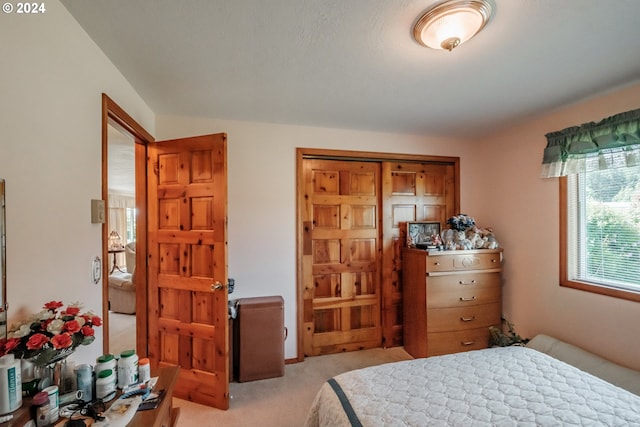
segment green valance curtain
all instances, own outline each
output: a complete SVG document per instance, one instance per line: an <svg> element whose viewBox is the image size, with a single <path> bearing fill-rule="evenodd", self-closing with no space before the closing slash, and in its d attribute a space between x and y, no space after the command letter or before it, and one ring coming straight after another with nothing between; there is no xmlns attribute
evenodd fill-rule
<svg viewBox="0 0 640 427"><path fill-rule="evenodd" d="M545 134L548 144L544 151L541 177L557 177L582 172L640 165L640 108L609 117L597 123L592 122Z"/></svg>

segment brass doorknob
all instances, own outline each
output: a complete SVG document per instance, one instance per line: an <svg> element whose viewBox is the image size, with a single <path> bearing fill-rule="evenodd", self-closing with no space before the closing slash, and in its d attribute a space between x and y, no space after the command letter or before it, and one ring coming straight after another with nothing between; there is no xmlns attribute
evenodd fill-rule
<svg viewBox="0 0 640 427"><path fill-rule="evenodd" d="M211 285L211 290L214 291L220 290L224 288L226 286L221 283L222 282L217 281Z"/></svg>

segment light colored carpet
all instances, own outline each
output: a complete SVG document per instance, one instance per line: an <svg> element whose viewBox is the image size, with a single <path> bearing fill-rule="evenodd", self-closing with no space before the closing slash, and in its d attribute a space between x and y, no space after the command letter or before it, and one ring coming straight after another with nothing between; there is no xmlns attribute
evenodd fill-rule
<svg viewBox="0 0 640 427"><path fill-rule="evenodd" d="M123 350L136 349L136 316L127 314L117 313L109 311L109 351L111 354L120 355Z"/></svg>
<svg viewBox="0 0 640 427"><path fill-rule="evenodd" d="M285 375L281 377L250 382L230 384L230 409L226 411L216 409L175 398L173 404L181 409L177 427L207 426L244 427L250 426L273 427L299 427L303 425L309 408L317 392L325 381L334 376L347 371L394 361L407 360L413 358L401 347L384 349L381 348L306 358L304 362L285 365Z"/></svg>

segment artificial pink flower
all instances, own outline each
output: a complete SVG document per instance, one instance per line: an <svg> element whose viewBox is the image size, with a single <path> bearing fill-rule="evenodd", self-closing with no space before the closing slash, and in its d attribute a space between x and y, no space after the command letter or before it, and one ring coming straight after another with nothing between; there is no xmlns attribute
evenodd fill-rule
<svg viewBox="0 0 640 427"><path fill-rule="evenodd" d="M55 349L59 349L66 348L70 347L72 345L72 341L71 336L67 333L62 333L60 334L55 336L51 339L51 343L52 343Z"/></svg>
<svg viewBox="0 0 640 427"><path fill-rule="evenodd" d="M36 333L30 337L27 343L27 348L30 350L37 350L42 348L45 344L49 342L49 338L45 335L40 333Z"/></svg>
<svg viewBox="0 0 640 427"><path fill-rule="evenodd" d="M63 331L73 334L80 331L81 328L79 322L76 320L71 320L64 323Z"/></svg>
<svg viewBox="0 0 640 427"><path fill-rule="evenodd" d="M85 336L94 336L95 332L92 327L86 325L81 328L81 333Z"/></svg>

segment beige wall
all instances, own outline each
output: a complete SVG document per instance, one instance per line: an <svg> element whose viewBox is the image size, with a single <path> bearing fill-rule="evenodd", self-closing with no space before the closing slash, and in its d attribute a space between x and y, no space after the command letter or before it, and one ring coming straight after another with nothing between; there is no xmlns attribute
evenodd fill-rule
<svg viewBox="0 0 640 427"><path fill-rule="evenodd" d="M276 125L231 121L157 116L156 139L160 140L211 133L224 132L228 133L228 157L229 273L236 281L236 290L229 298L280 295L285 299L285 323L289 332L285 347L285 358L296 358L296 255L295 224L296 172L295 148L300 147L455 156L462 155L461 164L465 164L465 142L406 135L388 134L308 127ZM472 187L464 174L462 188ZM467 195L463 190L462 200Z"/></svg>
<svg viewBox="0 0 640 427"><path fill-rule="evenodd" d="M106 92L144 126L152 132L155 119L153 113L60 3L56 0L47 0L45 13L40 15L0 14L0 67L2 71L0 81L0 177L6 178L7 266L9 320L21 320L29 314L39 311L45 302L55 299L68 303L79 301L88 309L101 313L101 286L90 282L91 260L101 253L101 225L90 224L90 199L101 199L101 93ZM77 359L92 362L102 351L102 328L97 328L98 335L95 343L88 347L80 347Z"/></svg>
<svg viewBox="0 0 640 427"><path fill-rule="evenodd" d="M467 162L465 173L476 176L475 191L468 191L463 204L485 224L493 226L505 249L503 313L523 336L532 337L536 334L543 333L565 340L630 367L640 370L640 303L633 302L558 286L559 268L559 199L557 178L545 179L539 178L543 150L546 145L545 133L592 121L599 121L608 116L640 107L640 83L549 113L508 130L476 142L474 150L474 162Z"/></svg>

